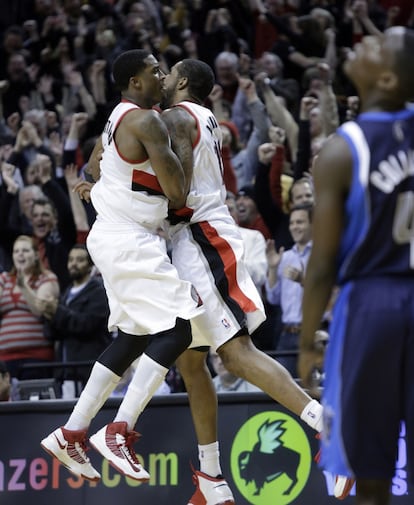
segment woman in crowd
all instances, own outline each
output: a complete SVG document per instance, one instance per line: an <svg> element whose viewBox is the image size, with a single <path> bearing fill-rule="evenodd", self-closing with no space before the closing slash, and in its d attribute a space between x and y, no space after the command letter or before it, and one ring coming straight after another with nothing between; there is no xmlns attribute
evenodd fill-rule
<svg viewBox="0 0 414 505"><path fill-rule="evenodd" d="M11 271L0 273L0 359L4 361L12 377L18 377L20 367L26 363L39 363L52 361L54 357L53 343L47 340L44 334L44 328L39 309L43 299L59 299L59 286L56 275L42 266L39 259L39 254L33 238L25 235L21 235L14 241L12 254L13 264ZM45 376L43 370L35 371L26 372L21 378L33 378Z"/></svg>

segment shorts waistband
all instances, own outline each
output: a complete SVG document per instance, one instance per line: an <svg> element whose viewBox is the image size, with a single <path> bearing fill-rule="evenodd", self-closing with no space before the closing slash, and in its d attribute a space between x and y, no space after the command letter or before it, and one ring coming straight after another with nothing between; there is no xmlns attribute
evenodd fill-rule
<svg viewBox="0 0 414 505"><path fill-rule="evenodd" d="M282 331L286 333L300 333L301 329L301 325L290 324L286 324L282 326Z"/></svg>
<svg viewBox="0 0 414 505"><path fill-rule="evenodd" d="M158 227L152 226L147 226L144 224L130 222L130 223L120 222L122 223L111 222L107 222L97 218L93 226L95 226L101 230L106 231L113 233L125 233L137 231L143 231L147 233L156 233Z"/></svg>

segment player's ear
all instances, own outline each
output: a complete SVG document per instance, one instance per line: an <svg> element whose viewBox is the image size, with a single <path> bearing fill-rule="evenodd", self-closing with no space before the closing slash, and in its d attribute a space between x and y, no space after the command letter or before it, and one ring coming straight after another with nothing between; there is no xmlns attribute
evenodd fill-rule
<svg viewBox="0 0 414 505"><path fill-rule="evenodd" d="M378 88L386 92L389 92L397 88L398 84L398 78L396 74L392 71L388 70L381 73L378 78Z"/></svg>
<svg viewBox="0 0 414 505"><path fill-rule="evenodd" d="M136 76L134 76L130 78L130 85L135 89L140 89L141 85L141 80Z"/></svg>
<svg viewBox="0 0 414 505"><path fill-rule="evenodd" d="M178 89L185 89L188 85L188 77L180 77L177 84Z"/></svg>

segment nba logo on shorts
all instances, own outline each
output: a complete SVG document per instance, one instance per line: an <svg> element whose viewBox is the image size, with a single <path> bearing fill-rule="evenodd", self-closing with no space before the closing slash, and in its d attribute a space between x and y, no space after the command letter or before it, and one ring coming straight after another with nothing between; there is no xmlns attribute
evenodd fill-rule
<svg viewBox="0 0 414 505"><path fill-rule="evenodd" d="M230 324L227 320L228 319L224 318L221 321L221 322L226 329L229 329L231 325Z"/></svg>

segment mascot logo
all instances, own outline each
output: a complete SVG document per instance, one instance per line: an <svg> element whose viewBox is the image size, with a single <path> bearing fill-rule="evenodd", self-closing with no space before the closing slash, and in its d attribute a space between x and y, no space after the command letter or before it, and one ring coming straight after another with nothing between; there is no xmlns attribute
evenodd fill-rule
<svg viewBox="0 0 414 505"><path fill-rule="evenodd" d="M231 452L231 469L234 481L242 495L253 505L286 505L292 502L302 491L309 477L312 462L311 451L307 436L298 422L293 418L282 412L273 411L261 413L251 418L240 428L234 440Z"/></svg>

